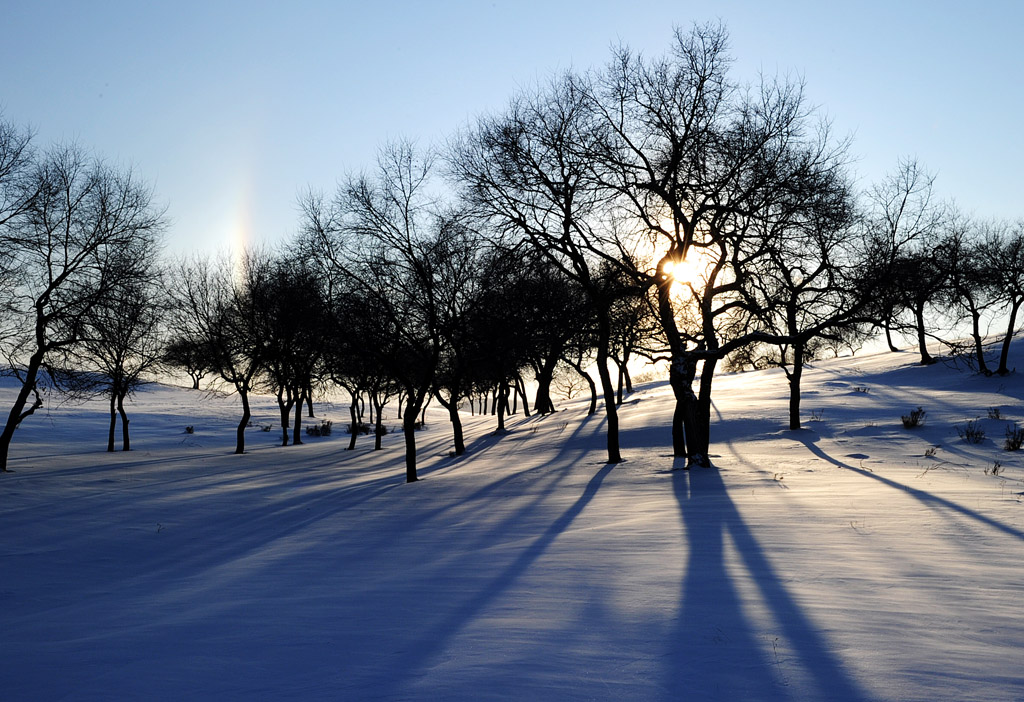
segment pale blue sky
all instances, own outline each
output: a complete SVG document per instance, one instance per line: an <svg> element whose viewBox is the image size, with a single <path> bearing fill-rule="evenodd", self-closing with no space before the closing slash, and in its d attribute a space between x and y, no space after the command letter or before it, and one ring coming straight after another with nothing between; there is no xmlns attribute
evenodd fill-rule
<svg viewBox="0 0 1024 702"><path fill-rule="evenodd" d="M825 110L839 133L852 133L858 172L863 183L878 179L906 154L938 173L938 191L979 216L1024 217L1024 137L1021 129L1024 112L1024 2L848 2L601 2L237 2L176 2L0 0L0 107L7 119L34 127L40 144L72 139L113 161L134 166L168 206L171 250L228 248L242 241L275 241L296 230L296 194L308 186L330 190L344 173L371 165L377 144L390 137L409 136L425 144L440 140L479 113L500 109L516 89L566 67L586 68L606 62L612 45L621 42L653 56L669 48L673 26L721 19L729 27L737 77L752 78L760 71L803 76L810 100Z"/></svg>

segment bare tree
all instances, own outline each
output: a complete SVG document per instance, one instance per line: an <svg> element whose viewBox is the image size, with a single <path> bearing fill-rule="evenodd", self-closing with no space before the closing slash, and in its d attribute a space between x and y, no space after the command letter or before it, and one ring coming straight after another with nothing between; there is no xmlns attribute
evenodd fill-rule
<svg viewBox="0 0 1024 702"><path fill-rule="evenodd" d="M19 275L17 249L5 242L17 240L16 226L24 226L23 217L38 195L38 188L45 182L36 176L31 133L3 120L0 114L0 235L6 245L0 246L0 340L7 346L15 344L17 340L26 333L24 316L16 311L16 298Z"/></svg>
<svg viewBox="0 0 1024 702"><path fill-rule="evenodd" d="M819 197L817 189L841 173L845 143L833 141L826 125L814 122L798 83L765 80L755 89L742 90L728 76L727 32L721 25L705 25L678 32L669 56L651 61L622 48L599 82L592 103L605 120L607 141L597 142L594 160L603 183L616 191L624 216L639 221L659 259L653 270L638 273L645 284L657 290L659 317L671 354L670 379L677 401L672 427L674 454L688 457L687 464L709 465L711 391L716 364L733 350L754 342L785 342L760 323L762 311L748 291L756 265L768 255L763 238L752 234L758 224L813 208ZM698 394L692 392L698 364L701 368ZM679 275L684 263L694 269L690 275Z"/></svg>
<svg viewBox="0 0 1024 702"><path fill-rule="evenodd" d="M236 267L228 257L211 260L197 258L179 263L176 271L178 283L174 290L178 334L188 343L207 351L209 365L220 381L238 393L242 404L242 414L236 430L236 455L245 452L245 432L251 417L250 396L267 361L267 353L263 331L267 326L268 307L265 303L269 292L270 266L266 252L243 252Z"/></svg>
<svg viewBox="0 0 1024 702"><path fill-rule="evenodd" d="M999 259L1000 238L998 224L980 224L956 212L947 222L935 254L946 284L937 297L942 308L957 322L969 320L971 342L969 346L959 342L945 342L956 354L965 359L972 368L985 375L991 375L986 352L987 329L983 327L993 313L1001 307L1006 299L1005 292L998 284L1002 265L994 263Z"/></svg>
<svg viewBox="0 0 1024 702"><path fill-rule="evenodd" d="M583 327L592 327L590 305L586 294L575 280L531 247L521 253L513 254L515 265L507 271L500 294L506 295L505 309L508 319L507 333L518 337L519 347L533 372L537 387L533 409L542 416L556 411L551 395L551 385L557 364L565 358L574 339L579 336ZM512 339L506 339L504 343L515 345Z"/></svg>
<svg viewBox="0 0 1024 702"><path fill-rule="evenodd" d="M595 131L599 126L590 107L589 98L574 76L567 75L543 89L517 96L504 113L494 117L480 118L474 128L455 140L450 151L450 171L469 202L498 229L514 237L528 241L584 291L596 323L596 362L605 401L608 463L620 463L619 428L614 389L609 370L609 352L611 333L610 309L614 301L614 291L609 290L598 273L602 261L619 261L621 252L612 230L602 216L607 193L593 180L589 144L596 138Z"/></svg>
<svg viewBox="0 0 1024 702"><path fill-rule="evenodd" d="M34 200L42 183L31 176L35 155L32 146L32 134L28 130L20 129L12 123L5 121L0 113L0 228L5 227L26 211ZM0 255L7 255L6 251Z"/></svg>
<svg viewBox="0 0 1024 702"><path fill-rule="evenodd" d="M120 282L86 315L82 341L71 349L69 356L74 365L77 377L84 380L87 390L105 393L109 397L110 420L108 433L107 452L114 452L116 423L119 416L121 421L123 451L130 451L129 421L124 403L145 380L145 375L159 367L164 360L164 346L162 315L164 308L158 292L159 273L153 268L154 250L134 250L120 257L120 263L115 266L115 276Z"/></svg>
<svg viewBox="0 0 1024 702"><path fill-rule="evenodd" d="M403 430L406 448L406 481L417 481L415 434L420 414L433 387L442 349L441 314L438 292L440 260L456 230L454 220L445 216L428 193L433 159L421 156L410 142L396 142L380 149L376 173L348 177L331 201L312 193L302 201L306 236L317 243L327 265L369 304L388 329L388 347L380 358L391 378L402 387L404 398Z"/></svg>
<svg viewBox="0 0 1024 702"><path fill-rule="evenodd" d="M433 391L434 396L448 413L453 432L454 454L461 457L466 449L459 409L460 403L472 395L478 379L476 371L481 364L483 349L477 334L479 330L473 323L483 307L488 305L487 287L488 265L493 258L483 237L464 223L461 217L454 217L446 224L447 236L438 239L433 259L435 263L435 296L437 303L441 350Z"/></svg>
<svg viewBox="0 0 1024 702"><path fill-rule="evenodd" d="M209 365L209 354L198 341L183 337L176 337L165 346L163 359L164 365L173 368L183 369L192 382L192 389L198 390L200 386L200 381L212 370Z"/></svg>
<svg viewBox="0 0 1024 702"><path fill-rule="evenodd" d="M863 234L855 209L852 187L841 174L824 170L816 183L806 183L811 201L800 197L793 212L786 207L774 207L770 217L754 219L750 234L766 254L752 262L747 284L741 289L762 328L786 342L773 347L775 352L762 353L759 360L784 369L790 388L789 429L800 429L801 380L805 361L811 360L827 340L847 345L864 334L864 325L872 320L866 309L870 299L858 287L856 272L864 265L857 257L857 245Z"/></svg>
<svg viewBox="0 0 1024 702"><path fill-rule="evenodd" d="M297 251L285 251L267 262L267 279L254 303L263 307L255 317L262 324L259 335L263 342L264 363L262 371L266 388L276 395L281 415L282 445L288 445L290 427L292 445L301 444L301 428L303 404L323 373L326 349L331 321L325 292L316 272ZM294 409L294 423L289 419Z"/></svg>
<svg viewBox="0 0 1024 702"><path fill-rule="evenodd" d="M1006 319L1006 330L1001 344L999 362L995 373L1003 376L1011 372L1008 364L1010 344L1018 329L1018 316L1021 308L1024 304L1024 219L1011 223L992 225L986 234L985 252L986 256L985 268L994 286L1001 291L1005 307Z"/></svg>
<svg viewBox="0 0 1024 702"><path fill-rule="evenodd" d="M884 328L890 349L896 350L891 333L894 326L899 327L899 315L908 310L913 316L912 328L916 336L922 364L930 364L935 360L928 351L926 310L946 284L945 274L934 253L950 213L948 206L937 201L934 192L934 178L915 159L901 159L895 171L873 186L869 194L868 233L866 240L869 250L865 260L870 262L871 273L865 279L875 298L879 316L878 323Z"/></svg>
<svg viewBox="0 0 1024 702"><path fill-rule="evenodd" d="M162 213L153 206L151 192L129 171L118 171L88 156L76 147L57 147L36 162L26 180L34 197L22 213L7 221L0 233L0 248L10 255L11 286L8 310L15 329L1 341L8 372L18 377L21 386L0 436L0 470L6 470L8 451L16 427L42 405L38 387L43 378L40 372L47 366L68 367L61 357L82 341L90 314L122 284L118 264L129 251L149 250L162 228Z"/></svg>

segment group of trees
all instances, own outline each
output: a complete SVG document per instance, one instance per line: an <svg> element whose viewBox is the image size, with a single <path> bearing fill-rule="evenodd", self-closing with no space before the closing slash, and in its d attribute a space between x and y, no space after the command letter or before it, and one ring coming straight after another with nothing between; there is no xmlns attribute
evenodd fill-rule
<svg viewBox="0 0 1024 702"><path fill-rule="evenodd" d="M351 449L367 404L379 449L384 407L397 397L406 446L406 480L416 481L416 435L425 405L433 399L449 411L455 456L466 452L459 408L490 395L500 432L512 401L529 413L527 380L537 381L534 411L544 414L555 411L550 389L558 362L568 364L587 379L596 322L583 293L553 264L528 246L486 236L463 210L442 206L428 196L432 164L406 142L382 148L376 171L348 178L331 197L313 192L302 199L304 218L301 234L277 250L250 250L238 260L192 258L177 263L171 305L173 324L164 360L187 371L195 386L208 373L238 393L243 408L237 431L236 453L244 453L251 392L275 394L280 407L283 445L299 444L303 406L326 387L341 388L351 396ZM616 331L621 327L619 355L626 360L638 342L626 329L635 316L622 311L616 319Z"/></svg>
<svg viewBox="0 0 1024 702"><path fill-rule="evenodd" d="M677 31L669 53L653 59L620 48L602 70L566 73L513 97L506 109L479 118L441 148L427 151L402 141L381 148L375 169L346 177L333 194L305 194L299 235L274 251L252 249L235 260L191 258L172 265L176 286L164 296L153 260L163 220L135 179L68 148L37 154L28 135L0 122L0 234L3 238L4 344L8 370L23 382L0 443L4 458L15 426L39 406L41 380L78 392L109 392L113 451L116 412L122 417L125 450L129 447L124 401L143 374L162 363L186 371L197 389L205 376L239 393L242 406L235 451L243 453L251 392L274 394L281 410L282 444L299 444L304 407L329 386L349 392L353 446L367 406L379 449L384 407L397 399L404 434L406 479L416 481L416 431L432 399L449 411L455 456L466 450L458 408L490 400L501 432L510 406L522 406L544 415L555 410L551 387L557 373L575 372L591 390L591 414L603 397L609 462L621 461L617 407L630 386L630 359L665 360L676 403L670 422L674 454L695 465L708 465L713 378L717 367L783 367L790 386L789 427L800 428L800 383L805 362L823 353L855 348L876 330L915 337L925 364L941 318L969 329L970 345L955 349L983 373L1008 373L1006 352L1024 301L1024 226L974 221L934 196L933 179L911 159L865 193L855 190L846 155L848 146L807 106L801 84L776 78L745 86L732 79L725 28L707 24ZM1006 323L998 366L991 371L986 328L996 318Z"/></svg>
<svg viewBox="0 0 1024 702"><path fill-rule="evenodd" d="M35 150L31 133L0 120L0 315L0 345L6 373L16 378L18 390L0 435L0 471L6 470L8 452L16 428L43 404L41 392L47 386L79 394L105 393L110 399L111 422L108 444L113 451L116 416L122 418L124 448L129 449L128 421L123 402L146 371L154 366L162 350L156 336L158 325L155 258L163 225L162 212L153 205L151 192L128 170L119 170L73 146L58 146L45 151Z"/></svg>
<svg viewBox="0 0 1024 702"><path fill-rule="evenodd" d="M903 161L895 173L870 191L865 233L870 260L882 261L876 274L869 279L875 296L874 317L884 330L890 351L896 349L891 332L895 330L914 335L923 365L936 362L927 347L929 340L940 341L977 371L987 375L1009 373L1008 350L1018 326L1018 314L1024 301L1024 220L1016 223L978 220L958 211L954 204L937 200L934 193L934 178L923 171L915 161ZM987 354L992 323L1003 322L997 361ZM965 330L970 336L967 345L958 340Z"/></svg>

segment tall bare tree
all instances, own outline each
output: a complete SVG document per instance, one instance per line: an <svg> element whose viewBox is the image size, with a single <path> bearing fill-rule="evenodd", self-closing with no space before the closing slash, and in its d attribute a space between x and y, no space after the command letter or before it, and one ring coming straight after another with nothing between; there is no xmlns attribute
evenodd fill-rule
<svg viewBox="0 0 1024 702"><path fill-rule="evenodd" d="M288 445L290 428L292 445L301 444L302 406L323 374L326 349L331 320L329 306L324 287L315 270L298 250L284 250L267 262L267 281L255 302L263 308L256 317L262 324L259 334L263 341L265 361L262 371L266 388L276 395L281 415L282 445ZM290 418L294 409L294 423Z"/></svg>
<svg viewBox="0 0 1024 702"><path fill-rule="evenodd" d="M883 327L890 350L896 350L891 334L893 327L906 328L898 321L902 313L909 312L914 320L910 328L915 333L922 364L929 364L935 361L927 349L928 334L926 312L946 283L945 274L934 253L950 214L949 206L936 200L933 177L914 159L900 159L895 170L873 186L868 194L867 233L865 240L869 250L865 258L871 269L865 279L875 297L879 324Z"/></svg>
<svg viewBox="0 0 1024 702"><path fill-rule="evenodd" d="M652 61L621 48L597 84L592 102L607 126L593 158L603 183L616 191L624 216L639 220L659 258L654 269L646 272L645 283L657 290L660 321L672 356L670 379L677 401L672 434L675 455L688 457L687 464L709 465L711 392L716 364L733 350L757 341L785 341L758 323L759 315L747 292L751 273L767 254L763 238L751 235L756 223L815 207L818 186L841 171L844 144L833 141L825 125L814 122L800 84L769 79L754 88L742 89L729 76L728 34L721 25L705 25L678 32L669 55ZM681 280L678 267L700 260L697 272ZM698 364L700 368L699 393L692 392Z"/></svg>
<svg viewBox="0 0 1024 702"><path fill-rule="evenodd" d="M416 437L419 415L432 390L442 350L441 301L438 296L440 265L452 237L457 235L458 221L447 216L429 192L433 158L421 154L410 142L394 142L379 149L376 172L348 177L331 200L312 193L302 201L305 235L317 244L327 266L364 300L387 329L387 343L379 359L404 393L403 428L406 451L406 481L417 481Z"/></svg>
<svg viewBox="0 0 1024 702"><path fill-rule="evenodd" d="M245 431L251 418L250 395L256 387L259 374L266 366L268 354L264 336L270 307L266 304L270 289L270 260L265 251L243 252L236 263L226 256L215 259L196 258L179 262L176 271L177 285L174 290L177 338L206 352L209 365L219 380L237 392L242 404L242 414L236 429L236 454L245 453Z"/></svg>
<svg viewBox="0 0 1024 702"><path fill-rule="evenodd" d="M145 380L145 376L163 364L165 346L163 317L166 307L159 289L161 278L154 265L154 251L134 250L121 256L116 276L120 282L87 314L82 341L71 349L69 356L87 391L105 393L109 400L110 421L108 432L107 451L114 452L117 418L121 421L122 451L130 451L129 419L124 403Z"/></svg>
<svg viewBox="0 0 1024 702"><path fill-rule="evenodd" d="M592 178L591 147L599 129L587 94L575 76L567 75L540 89L518 95L501 115L481 118L474 127L452 143L449 162L453 178L462 188L464 197L498 229L513 237L530 242L537 251L571 278L584 291L596 323L596 361L605 403L607 422L607 459L610 464L620 462L619 427L614 388L609 371L611 329L610 312L617 290L606 287L606 279L598 274L603 262L621 260L619 245L603 216L607 194Z"/></svg>
<svg viewBox="0 0 1024 702"><path fill-rule="evenodd" d="M947 341L946 345L980 373L991 376L986 350L987 327L995 313L1001 308L1006 300L1005 290L998 284L1002 266L995 263L1002 242L999 233L1002 226L998 223L979 223L960 213L955 213L947 222L935 252L938 263L944 275L945 286L938 292L938 301L942 309L955 322L969 321L971 343L967 346L957 341Z"/></svg>
<svg viewBox="0 0 1024 702"><path fill-rule="evenodd" d="M985 268L991 277L991 281L1002 293L1002 298L1005 306L1006 326L1001 345L998 365L995 373L1005 375L1011 372L1008 363L1011 342L1018 329L1020 311L1024 304L1024 219L1011 223L996 224L990 227L986 234L985 254L986 258Z"/></svg>

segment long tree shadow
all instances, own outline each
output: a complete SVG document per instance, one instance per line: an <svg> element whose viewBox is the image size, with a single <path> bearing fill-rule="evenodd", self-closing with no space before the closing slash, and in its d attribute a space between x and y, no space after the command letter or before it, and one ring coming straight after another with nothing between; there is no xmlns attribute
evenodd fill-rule
<svg viewBox="0 0 1024 702"><path fill-rule="evenodd" d="M1024 532L966 507L950 500L879 475L873 472L847 464L831 456L815 443L812 436L793 437L805 445L812 454L836 466L875 480L895 489L902 491L912 496L927 506L934 508L943 508L959 514L996 529L1016 538L1024 540Z"/></svg>
<svg viewBox="0 0 1024 702"><path fill-rule="evenodd" d="M405 698L403 693L409 684L415 681L445 649L448 642L457 636L462 629L475 620L488 605L495 601L517 581L548 549L551 545L573 522L593 499L605 478L614 466L608 463L590 479L580 496L513 560L483 586L477 588L459 604L438 618L413 641L407 642L399 659L389 668L387 679L375 681L375 693L382 699Z"/></svg>
<svg viewBox="0 0 1024 702"><path fill-rule="evenodd" d="M789 593L729 495L718 469L674 472L673 486L684 526L689 554L681 592L680 612L666 662L666 699L759 700L769 702L801 698L813 689L810 698L847 702L869 699L832 650L831 645ZM761 629L745 610L742 591L757 592L770 618ZM727 558L731 545L753 588L744 587ZM791 689L787 686L798 676L803 684Z"/></svg>

